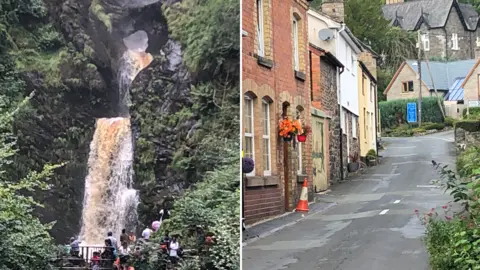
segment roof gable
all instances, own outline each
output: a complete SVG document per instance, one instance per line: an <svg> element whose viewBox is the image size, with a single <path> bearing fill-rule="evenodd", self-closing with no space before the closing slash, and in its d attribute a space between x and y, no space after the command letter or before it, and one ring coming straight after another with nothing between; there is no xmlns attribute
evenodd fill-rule
<svg viewBox="0 0 480 270"><path fill-rule="evenodd" d="M435 84L435 88L439 90L449 90L450 86L452 86L454 82L457 78L465 77L470 71L474 66L476 62L475 60L460 60L462 61L446 62L442 62L430 61L429 65L431 72L431 77L426 62L421 62L421 71L422 79L425 83L429 89L433 89ZM418 66L416 60L407 60L406 63L413 69L416 74L418 74ZM433 83L431 78L433 76Z"/></svg>
<svg viewBox="0 0 480 270"><path fill-rule="evenodd" d="M384 5L382 9L384 17L389 20L390 20L393 25L398 26L405 30L412 31L417 30L423 23L429 28L440 28L444 27L449 17L450 11L453 7L458 13L461 21L466 29L472 31L476 30L479 20L479 15L471 5L458 3L457 0L418 0L401 3Z"/></svg>
<svg viewBox="0 0 480 270"><path fill-rule="evenodd" d="M420 1L411 1L403 3L392 4L384 5L382 9L384 17L392 21L398 18L400 19L400 23L403 29L408 30L416 30L420 20L425 16L431 28L443 27L447 20L449 14L455 0L422 0ZM422 15L422 10L424 14Z"/></svg>

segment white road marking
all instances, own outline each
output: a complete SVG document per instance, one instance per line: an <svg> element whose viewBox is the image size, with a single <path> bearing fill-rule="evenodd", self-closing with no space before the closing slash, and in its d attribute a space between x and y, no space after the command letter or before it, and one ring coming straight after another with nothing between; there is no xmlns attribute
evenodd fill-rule
<svg viewBox="0 0 480 270"><path fill-rule="evenodd" d="M400 203L401 200L398 200L394 201L394 204L396 204Z"/></svg>
<svg viewBox="0 0 480 270"><path fill-rule="evenodd" d="M417 188L439 188L439 186L435 185L417 185Z"/></svg>
<svg viewBox="0 0 480 270"><path fill-rule="evenodd" d="M402 155L387 155L387 157L406 157L417 156L417 154L406 154Z"/></svg>
<svg viewBox="0 0 480 270"><path fill-rule="evenodd" d="M378 214L381 215L385 215L389 210L390 209L386 209L382 211Z"/></svg>

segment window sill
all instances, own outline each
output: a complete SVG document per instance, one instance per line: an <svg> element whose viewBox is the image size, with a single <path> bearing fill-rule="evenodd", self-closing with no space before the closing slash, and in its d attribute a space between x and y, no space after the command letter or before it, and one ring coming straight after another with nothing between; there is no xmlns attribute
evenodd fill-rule
<svg viewBox="0 0 480 270"><path fill-rule="evenodd" d="M299 80L304 81L306 80L306 74L300 71L295 70L294 72L295 74L295 78Z"/></svg>
<svg viewBox="0 0 480 270"><path fill-rule="evenodd" d="M273 60L269 59L256 55L255 56L257 59L257 63L260 65L270 69L273 67Z"/></svg>
<svg viewBox="0 0 480 270"><path fill-rule="evenodd" d="M276 186L279 184L279 180L278 176L247 176L246 178L245 176L246 183L246 187L255 187L272 186Z"/></svg>

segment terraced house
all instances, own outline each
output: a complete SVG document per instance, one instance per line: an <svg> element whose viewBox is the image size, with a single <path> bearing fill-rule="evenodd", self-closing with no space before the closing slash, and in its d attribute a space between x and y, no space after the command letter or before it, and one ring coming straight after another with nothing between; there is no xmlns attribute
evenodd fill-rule
<svg viewBox="0 0 480 270"><path fill-rule="evenodd" d="M306 124L311 122L310 108L309 67L307 29L307 13L309 0L244 0L242 4L242 67L243 119L242 146L245 156L255 160L255 170L244 177L243 182L244 217L247 224L292 210L299 198L302 183L306 177L309 181L311 191L312 173L311 153L312 143L310 135L305 143L285 142L279 135L279 122L284 118L299 119Z"/></svg>
<svg viewBox="0 0 480 270"><path fill-rule="evenodd" d="M471 5L460 3L456 0L420 0L404 2L403 0L386 0L386 4L383 8L383 14L386 19L390 20L392 24L408 31L421 31L421 44L427 56L437 58L442 58L454 60L462 60L475 58L475 49L480 47L479 15Z"/></svg>

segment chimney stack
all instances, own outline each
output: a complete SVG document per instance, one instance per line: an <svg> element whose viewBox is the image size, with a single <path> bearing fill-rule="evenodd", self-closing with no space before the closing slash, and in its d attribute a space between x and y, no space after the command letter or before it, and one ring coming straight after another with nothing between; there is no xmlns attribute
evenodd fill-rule
<svg viewBox="0 0 480 270"><path fill-rule="evenodd" d="M386 4L388 5L391 4L404 3L404 0L386 0Z"/></svg>
<svg viewBox="0 0 480 270"><path fill-rule="evenodd" d="M340 22L345 22L344 5L344 1L342 0L324 0L321 8L322 12L334 19Z"/></svg>

